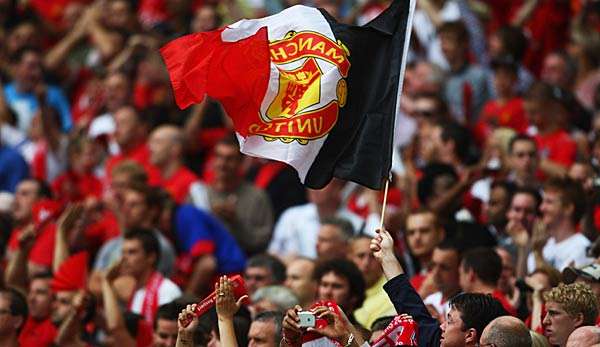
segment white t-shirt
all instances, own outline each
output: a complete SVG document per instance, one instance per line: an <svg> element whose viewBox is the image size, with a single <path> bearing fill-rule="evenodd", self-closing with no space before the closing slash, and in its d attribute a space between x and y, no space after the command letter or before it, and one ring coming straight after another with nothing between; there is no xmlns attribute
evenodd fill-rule
<svg viewBox="0 0 600 347"><path fill-rule="evenodd" d="M431 294L424 299L424 304L433 306L436 310L442 317L446 317L446 315L449 311L450 309L449 305L449 301L442 302L443 298L442 292L438 290L438 292Z"/></svg>
<svg viewBox="0 0 600 347"><path fill-rule="evenodd" d="M549 239L543 249L543 256L546 261L555 268L560 271L567 267L573 262L577 268L593 262L595 259L586 257L586 250L590 243L590 242L586 237L579 233L576 233L568 238L558 243L556 241L553 237ZM528 258L528 271L531 272L535 270L535 260L532 252Z"/></svg>
<svg viewBox="0 0 600 347"><path fill-rule="evenodd" d="M269 248L269 252L281 256L290 256L294 255L312 258L316 258L316 247L318 232L320 225L320 220L318 214L316 205L309 203L303 205L292 207L284 211L275 226L273 236ZM352 223L356 233L363 226L363 233L373 236L376 228L378 227L379 217L375 214L370 215L366 221L357 215L346 209L340 209L336 215L337 217L346 219Z"/></svg>
<svg viewBox="0 0 600 347"><path fill-rule="evenodd" d="M440 40L437 34L437 29L430 19L426 12L418 8L415 12L413 22L413 28L415 35L422 47L424 47L427 55L427 60L437 65L446 70L448 70L449 66L444 55L442 53ZM443 7L438 14L443 22L454 21L461 19L461 15L459 7L454 1L446 1Z"/></svg>
<svg viewBox="0 0 600 347"><path fill-rule="evenodd" d="M177 285L167 278L164 278L159 288L158 293L158 306L168 303L181 296L182 293L180 289ZM131 303L130 310L134 313L141 314L146 290L144 286L135 292Z"/></svg>

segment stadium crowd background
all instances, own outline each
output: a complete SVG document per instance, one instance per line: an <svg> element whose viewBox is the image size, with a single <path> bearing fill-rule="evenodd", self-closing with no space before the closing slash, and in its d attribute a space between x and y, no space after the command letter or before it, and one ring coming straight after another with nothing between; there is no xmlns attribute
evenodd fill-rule
<svg viewBox="0 0 600 347"><path fill-rule="evenodd" d="M397 314L410 314L399 320L415 322L420 346L590 346L600 343L598 304L600 297L600 65L600 0L418 0L397 126L392 180L385 217L386 232L377 233L383 194L335 179L323 190L304 189L293 170L283 164L241 155L229 119L213 99L182 111L175 106L168 76L158 50L165 42L184 34L213 30L242 18L260 18L299 3L324 8L341 22L361 25L378 15L390 1L377 0L131 0L0 0L0 245L2 284L0 291L0 346L176 346L208 346L256 346L299 345L303 331L296 328L297 306L307 309L317 300L334 300L345 314L332 316L317 309L338 330L321 332L345 346L378 339ZM243 275L252 304L237 306L228 281L221 279L216 307L184 329L177 320L194 308L187 306L211 294L220 275Z"/></svg>

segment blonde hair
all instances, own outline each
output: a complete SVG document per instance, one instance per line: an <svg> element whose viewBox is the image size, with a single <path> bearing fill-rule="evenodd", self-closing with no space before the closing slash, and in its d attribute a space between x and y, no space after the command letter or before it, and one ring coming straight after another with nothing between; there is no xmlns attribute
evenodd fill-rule
<svg viewBox="0 0 600 347"><path fill-rule="evenodd" d="M569 315L574 316L581 313L583 315L584 325L594 325L598 314L598 301L591 288L587 283L574 283L566 285L561 283L544 294L544 300L547 302L553 302L561 305L562 307Z"/></svg>
<svg viewBox="0 0 600 347"><path fill-rule="evenodd" d="M121 174L127 175L129 183L134 182L147 183L148 179L148 176L145 170L141 165L136 162L132 160L124 160L118 164L113 167L111 171L111 178Z"/></svg>
<svg viewBox="0 0 600 347"><path fill-rule="evenodd" d="M542 335L531 330L529 332L531 337L532 343L531 347L551 347L550 343L548 341L545 336Z"/></svg>

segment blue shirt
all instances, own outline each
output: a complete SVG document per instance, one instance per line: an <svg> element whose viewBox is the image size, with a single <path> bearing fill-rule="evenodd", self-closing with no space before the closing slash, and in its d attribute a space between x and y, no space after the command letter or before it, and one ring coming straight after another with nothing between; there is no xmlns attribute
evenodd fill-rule
<svg viewBox="0 0 600 347"><path fill-rule="evenodd" d="M174 225L178 248L185 253L190 254L193 258L206 254L212 253L217 258L218 274L241 273L245 267L246 257L234 238L220 222L216 218L204 211L197 208L192 205L185 204L178 207L175 212Z"/></svg>
<svg viewBox="0 0 600 347"><path fill-rule="evenodd" d="M4 93L7 102L17 115L17 125L19 129L27 133L30 127L32 119L39 108L39 104L37 98L34 93L23 93L18 91L14 83L9 83L4 88ZM50 85L47 87L46 100L47 104L58 111L61 121L63 131L68 132L72 126L72 120L70 110L69 102L60 88Z"/></svg>
<svg viewBox="0 0 600 347"><path fill-rule="evenodd" d="M8 191L14 194L17 184L23 179L28 177L29 171L28 165L19 153L13 149L4 146L0 146L0 191Z"/></svg>

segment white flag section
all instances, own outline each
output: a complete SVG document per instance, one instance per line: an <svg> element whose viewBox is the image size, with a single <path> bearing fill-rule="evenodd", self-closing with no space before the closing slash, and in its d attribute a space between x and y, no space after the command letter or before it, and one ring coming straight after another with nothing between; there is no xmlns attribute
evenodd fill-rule
<svg viewBox="0 0 600 347"><path fill-rule="evenodd" d="M286 98L293 104L293 97L300 96L300 102L296 103L296 112L308 113L324 108L337 98L337 85L342 76L337 66L324 59L320 59L314 53L327 54L326 45L321 41L315 40L315 34L310 37L291 39L282 47L271 47L271 59L269 84L261 106L260 116L265 124L256 124L267 131L262 132L273 136L252 135L245 138L237 134L241 151L246 154L285 162L296 169L302 182L327 137L326 121L320 117L301 119L285 112ZM297 5L276 14L265 18L239 21L227 27L222 33L222 40L226 42L234 42L252 36L262 27L267 26L269 40L271 44L285 39L294 33L298 36L305 32L319 34L336 43L336 39L329 24L318 9ZM311 132L316 138L305 141L297 141L298 137L274 137L284 130L284 136L299 131ZM310 71L314 66L307 66L307 62L317 64L317 72ZM330 50L331 57L337 53Z"/></svg>

